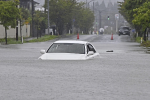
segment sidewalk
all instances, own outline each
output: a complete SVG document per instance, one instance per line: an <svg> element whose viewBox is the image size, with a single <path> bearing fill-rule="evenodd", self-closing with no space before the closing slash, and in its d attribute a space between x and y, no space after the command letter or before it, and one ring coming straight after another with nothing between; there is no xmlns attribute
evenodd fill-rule
<svg viewBox="0 0 150 100"><path fill-rule="evenodd" d="M27 41L27 42L34 39L37 39L37 37L30 37L23 40L26 41ZM39 38L40 38L40 37L39 36Z"/></svg>

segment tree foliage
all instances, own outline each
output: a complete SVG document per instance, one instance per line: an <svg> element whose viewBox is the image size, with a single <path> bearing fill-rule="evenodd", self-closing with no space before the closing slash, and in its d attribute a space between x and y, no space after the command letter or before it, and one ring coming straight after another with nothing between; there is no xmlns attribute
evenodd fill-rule
<svg viewBox="0 0 150 100"><path fill-rule="evenodd" d="M149 8L148 4L150 4L147 2L150 2L150 0L124 0L123 2L119 2L120 8L119 7L119 12L121 13L128 22L131 25L138 31L138 34L139 32L141 36L143 32L145 34L144 32L147 27L149 27L149 16L148 18L149 12Z"/></svg>
<svg viewBox="0 0 150 100"><path fill-rule="evenodd" d="M20 8L19 10L16 6L20 5L19 4L19 0L13 0L9 1L0 1L0 20L2 25L3 25L7 30L10 25L13 29L14 28L16 27L16 19L19 18L20 18Z"/></svg>
<svg viewBox="0 0 150 100"><path fill-rule="evenodd" d="M50 4L49 12L50 10L50 17L51 25L54 24L55 24L59 33L59 34L63 34L63 30L67 27L67 29L71 29L73 24L78 28L84 29L85 26L88 30L91 26L92 27L94 16L94 14L88 9L86 9L83 7L84 3L82 2L78 2L75 0L50 0L49 6ZM45 6L46 7L47 3Z"/></svg>
<svg viewBox="0 0 150 100"><path fill-rule="evenodd" d="M10 0L8 1L0 1L0 24L2 24L5 28L5 33L6 45L7 43L7 28L8 30L10 25L13 29L14 28L16 27L16 19L19 18L20 18L20 9L16 7L19 5L19 0Z"/></svg>
<svg viewBox="0 0 150 100"><path fill-rule="evenodd" d="M44 13L43 13L40 11L35 11L34 18L34 20L37 30L38 31L41 29L42 25L42 23L46 23L46 19L44 18L46 18ZM39 32L37 32L37 37L38 39L38 34ZM41 31L40 33L40 38L41 36Z"/></svg>
<svg viewBox="0 0 150 100"><path fill-rule="evenodd" d="M20 8L21 10L20 15L21 13L20 17L21 15L20 19L22 23L22 25L27 24L31 21L31 15L29 10L24 8Z"/></svg>
<svg viewBox="0 0 150 100"><path fill-rule="evenodd" d="M134 19L133 15L136 13L132 10L138 8L139 7L144 3L149 0L124 0L123 2L119 2L119 7L120 5L119 11L121 14L122 15L123 15L126 20L132 25L133 25L132 20Z"/></svg>
<svg viewBox="0 0 150 100"><path fill-rule="evenodd" d="M73 11L74 13L73 12L73 17L75 20L75 26L76 28L80 28L80 31L81 29L84 33L88 33L88 30L93 26L94 18L94 13L88 8L84 8L83 5L84 7L84 3L79 3L75 8Z"/></svg>
<svg viewBox="0 0 150 100"><path fill-rule="evenodd" d="M50 0L50 10L49 8L50 12L50 20L52 21L51 24L55 24L57 27L60 35L61 33L62 35L63 30L65 26L71 18L72 17L71 13L72 15L72 11L76 3L75 0Z"/></svg>
<svg viewBox="0 0 150 100"><path fill-rule="evenodd" d="M93 26L94 19L94 15L92 11L91 13L91 10L86 8L85 9L83 8L79 14L78 12L79 17L77 17L77 23L75 25L79 27L83 32L84 30L84 33L88 33L89 29Z"/></svg>
<svg viewBox="0 0 150 100"><path fill-rule="evenodd" d="M137 8L132 11L136 14L134 14L134 18L132 22L136 25L142 25L142 29L143 31L148 27L150 27L150 16L149 18L150 14L150 5L149 7L150 3L150 2L145 2L143 5L138 8Z"/></svg>

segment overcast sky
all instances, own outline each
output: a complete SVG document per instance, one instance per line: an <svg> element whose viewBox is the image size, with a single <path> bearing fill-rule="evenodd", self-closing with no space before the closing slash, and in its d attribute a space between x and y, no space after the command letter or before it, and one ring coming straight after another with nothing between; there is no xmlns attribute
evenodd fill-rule
<svg viewBox="0 0 150 100"><path fill-rule="evenodd" d="M122 1L124 0L93 0L96 1L94 2L99 1L100 4L102 1L103 1L107 4L109 4L107 3L111 1L113 3L118 1ZM45 0L34 0L40 3L40 5L43 5ZM86 0L78 0L78 1L82 1L86 2L86 1ZM87 0L87 1L90 1L92 0Z"/></svg>
<svg viewBox="0 0 150 100"><path fill-rule="evenodd" d="M103 1L107 4L107 3L111 1L113 3L118 1L122 1L124 0L94 0L95 2L99 1L101 3ZM79 0L80 1L82 1L86 2L86 1L86 0ZM87 0L87 1L90 1L92 0Z"/></svg>

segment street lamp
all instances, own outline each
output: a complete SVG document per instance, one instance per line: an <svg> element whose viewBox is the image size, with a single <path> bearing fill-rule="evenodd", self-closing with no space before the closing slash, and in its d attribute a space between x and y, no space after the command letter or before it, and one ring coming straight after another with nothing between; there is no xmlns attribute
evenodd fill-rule
<svg viewBox="0 0 150 100"><path fill-rule="evenodd" d="M32 0L32 36L34 36L34 17L33 19L34 15L34 0Z"/></svg>
<svg viewBox="0 0 150 100"><path fill-rule="evenodd" d="M47 3L48 8L47 6L48 10L48 35L49 33L50 26L49 15L49 0L47 0L48 5Z"/></svg>

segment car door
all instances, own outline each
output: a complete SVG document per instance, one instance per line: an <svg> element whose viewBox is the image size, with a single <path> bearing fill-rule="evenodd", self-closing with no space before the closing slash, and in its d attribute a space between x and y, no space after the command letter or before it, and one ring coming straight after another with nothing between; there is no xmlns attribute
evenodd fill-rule
<svg viewBox="0 0 150 100"><path fill-rule="evenodd" d="M93 45L89 43L86 45L87 50L86 53L87 55L87 59L91 59L99 55L99 53L97 53Z"/></svg>

